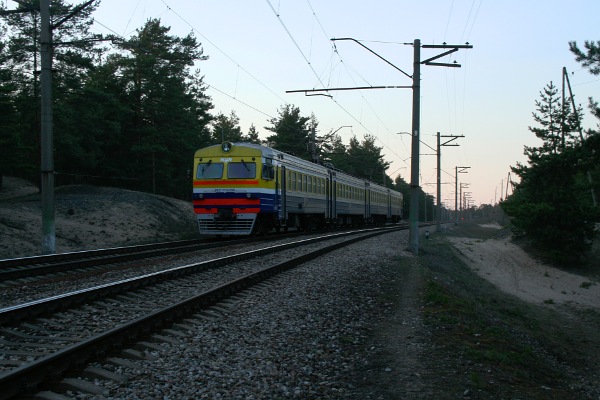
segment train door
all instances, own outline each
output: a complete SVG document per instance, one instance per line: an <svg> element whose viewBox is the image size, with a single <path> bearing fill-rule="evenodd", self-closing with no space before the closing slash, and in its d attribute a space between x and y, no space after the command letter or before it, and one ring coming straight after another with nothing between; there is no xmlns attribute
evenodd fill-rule
<svg viewBox="0 0 600 400"><path fill-rule="evenodd" d="M280 171L277 175L280 179L280 185L278 185L280 189L278 190L279 194L279 211L278 216L281 226L287 226L287 186L286 167L281 165Z"/></svg>
<svg viewBox="0 0 600 400"><path fill-rule="evenodd" d="M369 186L368 182L365 186L365 194L364 205L365 203L364 212L364 216L367 221L371 218L371 195L369 187Z"/></svg>
<svg viewBox="0 0 600 400"><path fill-rule="evenodd" d="M332 222L336 222L335 221L337 217L337 206L336 208L337 200L337 183L335 179L335 173L330 171L330 210L331 208L330 218Z"/></svg>
<svg viewBox="0 0 600 400"><path fill-rule="evenodd" d="M325 206L325 219L328 223L329 222L331 217L331 202L330 183L330 179L328 175L325 179L325 201L326 199Z"/></svg>

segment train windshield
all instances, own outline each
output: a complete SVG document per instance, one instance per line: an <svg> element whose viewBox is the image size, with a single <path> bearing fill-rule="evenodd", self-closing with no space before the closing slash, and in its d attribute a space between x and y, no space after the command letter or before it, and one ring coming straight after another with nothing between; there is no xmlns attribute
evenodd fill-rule
<svg viewBox="0 0 600 400"><path fill-rule="evenodd" d="M196 175L197 179L218 179L222 178L223 172L223 163L213 163L209 161L208 163L200 163L198 166Z"/></svg>
<svg viewBox="0 0 600 400"><path fill-rule="evenodd" d="M228 163L227 176L228 178L239 179L251 179L256 177L256 164L253 162L246 162L242 160L241 162L232 162Z"/></svg>

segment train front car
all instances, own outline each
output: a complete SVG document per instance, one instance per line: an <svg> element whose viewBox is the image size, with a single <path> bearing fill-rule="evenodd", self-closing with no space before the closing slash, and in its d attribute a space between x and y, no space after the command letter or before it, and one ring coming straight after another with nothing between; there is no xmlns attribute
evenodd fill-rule
<svg viewBox="0 0 600 400"><path fill-rule="evenodd" d="M276 174L272 155L266 154L270 149L257 145L246 143L232 143L226 142L219 145L214 145L196 151L194 159L193 204L200 233L212 235L249 235L253 233L270 231L273 227L277 216L280 201L277 192Z"/></svg>

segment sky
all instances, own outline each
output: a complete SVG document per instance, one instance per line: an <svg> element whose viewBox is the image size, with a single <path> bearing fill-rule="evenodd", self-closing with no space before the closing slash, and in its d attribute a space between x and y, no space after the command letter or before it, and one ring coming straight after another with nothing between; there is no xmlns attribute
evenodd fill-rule
<svg viewBox="0 0 600 400"><path fill-rule="evenodd" d="M584 128L596 128L598 122L587 111L588 97L600 100L600 76L593 76L576 61L569 49L568 41L575 41L582 49L585 40L600 41L598 25L600 2L596 0L428 0L412 1L390 0L112 0L102 0L94 15L93 33L116 34L129 39L148 19L157 18L176 36L195 35L209 59L197 63L215 107L212 113L237 114L244 133L253 123L262 139L273 133L265 129L286 103L298 107L303 116L314 114L318 121L320 134L336 131L347 145L352 137L362 140L366 134L373 136L390 164L387 174L393 178L400 175L410 183L411 137L405 133L412 128L412 90L408 88L330 91L328 96L307 96L303 93L285 93L294 90L372 86L411 86L413 70L413 41L418 38L422 44L471 44L473 49L463 49L436 61L461 64L460 68L421 65L420 132L420 185L428 193L436 196L436 134L465 136L452 141L460 146L444 146L441 150L442 202L453 210L455 198L456 167L470 167L457 177L472 205L495 204L506 194L508 178L518 180L509 167L528 162L523 153L524 146L540 146L540 142L527 127L537 126L532 116L541 91L551 82L561 90L563 66L567 69L576 104L585 108ZM444 50L421 48L421 61L439 54ZM332 41L331 38L353 38L389 62L392 66L353 41ZM16 8L16 3L5 0L9 8Z"/></svg>

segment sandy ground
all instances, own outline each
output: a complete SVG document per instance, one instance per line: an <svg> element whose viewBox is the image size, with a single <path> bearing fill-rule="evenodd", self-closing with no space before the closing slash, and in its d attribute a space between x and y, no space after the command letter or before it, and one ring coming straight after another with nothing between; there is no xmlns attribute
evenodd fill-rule
<svg viewBox="0 0 600 400"><path fill-rule="evenodd" d="M566 304L574 306L595 308L600 311L600 284L592 281L588 278L551 267L533 259L518 246L512 243L509 238L481 240L462 237L448 237L458 250L468 265L482 277L489 281L502 290L529 302L551 306L555 304ZM498 225L484 225L488 227L502 228Z"/></svg>
<svg viewBox="0 0 600 400"><path fill-rule="evenodd" d="M67 186L57 188L55 221L57 253L184 239L197 236L194 215L190 202L120 189L85 186ZM600 285L587 278L544 265L528 256L521 248L511 242L509 238L483 240L448 236L468 264L480 275L501 289L526 301L550 306L554 304L566 304L600 309ZM38 188L26 181L17 178L5 177L3 187L0 191L0 259L41 255L41 208ZM500 225L486 225L499 229Z"/></svg>
<svg viewBox="0 0 600 400"><path fill-rule="evenodd" d="M60 253L186 239L197 237L195 219L191 203L166 197L120 189L79 185L57 187L55 195L55 220L56 252ZM0 259L42 255L41 239L42 235L41 204L38 188L30 183L19 178L5 177L3 187L0 191Z"/></svg>

